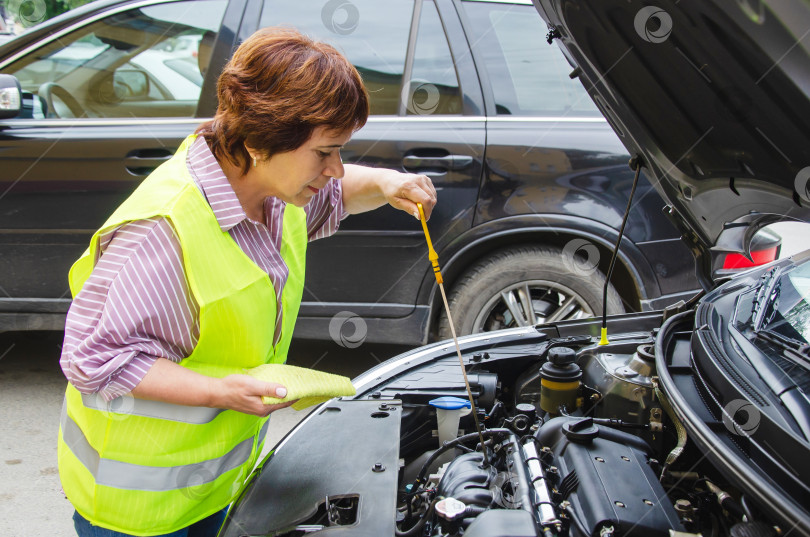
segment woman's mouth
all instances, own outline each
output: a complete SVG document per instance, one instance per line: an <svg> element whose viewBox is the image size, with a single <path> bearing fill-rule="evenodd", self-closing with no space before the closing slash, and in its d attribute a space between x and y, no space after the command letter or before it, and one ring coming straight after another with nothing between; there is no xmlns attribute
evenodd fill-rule
<svg viewBox="0 0 810 537"><path fill-rule="evenodd" d="M307 187L311 192L316 193L320 190L319 189L308 185Z"/></svg>

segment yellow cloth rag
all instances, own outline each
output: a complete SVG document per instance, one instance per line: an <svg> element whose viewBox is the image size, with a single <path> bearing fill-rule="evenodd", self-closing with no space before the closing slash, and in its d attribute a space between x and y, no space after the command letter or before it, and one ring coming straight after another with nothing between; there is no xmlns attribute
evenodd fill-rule
<svg viewBox="0 0 810 537"><path fill-rule="evenodd" d="M334 397L355 395L356 391L348 377L332 374L310 369L283 364L265 364L245 371L249 375L263 381L281 384L287 389L287 396L283 398L262 397L263 404L275 404L295 400L299 400L291 408L301 410L310 406L322 403Z"/></svg>

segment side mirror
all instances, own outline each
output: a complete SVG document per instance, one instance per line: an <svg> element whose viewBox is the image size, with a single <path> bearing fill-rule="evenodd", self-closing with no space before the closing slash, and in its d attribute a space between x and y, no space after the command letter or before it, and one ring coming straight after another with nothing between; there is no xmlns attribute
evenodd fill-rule
<svg viewBox="0 0 810 537"><path fill-rule="evenodd" d="M21 87L18 80L12 75L4 74L0 74L0 119L5 119L17 117L21 111L22 103L22 94Z"/></svg>

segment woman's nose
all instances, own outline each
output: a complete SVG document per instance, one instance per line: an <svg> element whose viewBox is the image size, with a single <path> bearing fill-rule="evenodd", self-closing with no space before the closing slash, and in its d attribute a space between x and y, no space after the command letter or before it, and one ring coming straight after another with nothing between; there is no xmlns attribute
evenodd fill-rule
<svg viewBox="0 0 810 537"><path fill-rule="evenodd" d="M344 173L344 167L342 162L342 158L339 151L334 154L334 156L330 156L328 161L327 166L324 170L324 175L335 178L339 179L343 177Z"/></svg>

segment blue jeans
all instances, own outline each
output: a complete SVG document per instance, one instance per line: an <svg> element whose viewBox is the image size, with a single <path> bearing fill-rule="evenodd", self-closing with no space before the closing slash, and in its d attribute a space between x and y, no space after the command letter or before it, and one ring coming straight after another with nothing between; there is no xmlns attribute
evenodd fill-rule
<svg viewBox="0 0 810 537"><path fill-rule="evenodd" d="M227 507L183 529L156 537L215 537L223 523L227 512ZM91 524L88 520L81 516L78 512L74 512L73 518L74 522L74 526L79 537L132 537L128 534L122 533L96 526Z"/></svg>

